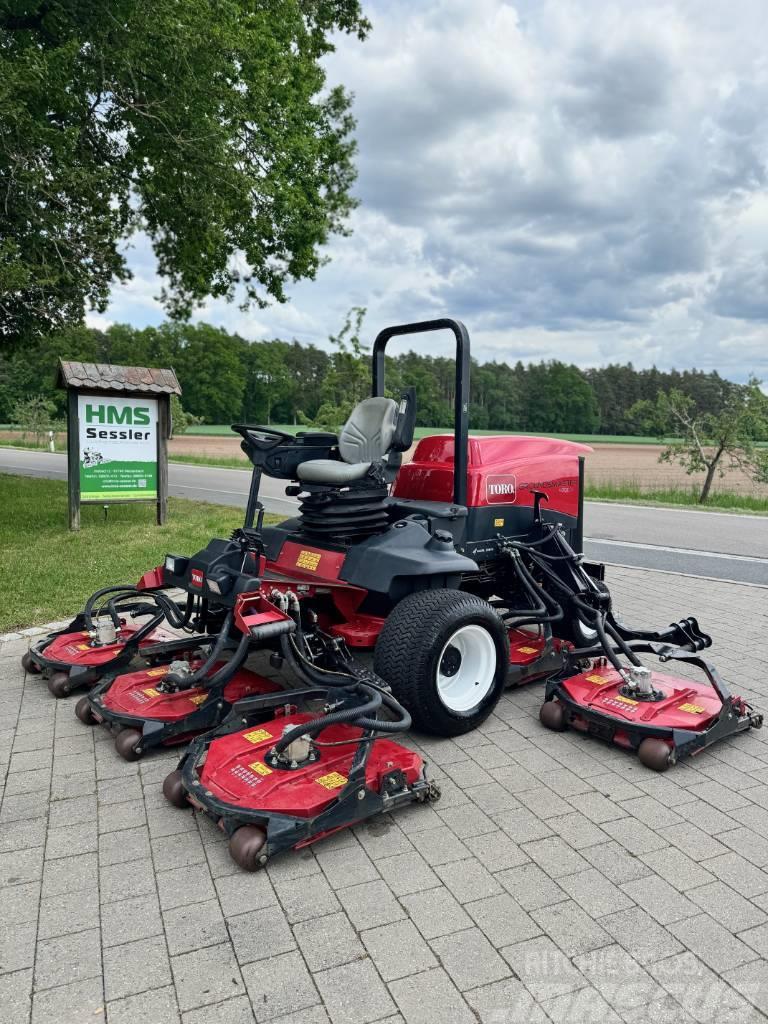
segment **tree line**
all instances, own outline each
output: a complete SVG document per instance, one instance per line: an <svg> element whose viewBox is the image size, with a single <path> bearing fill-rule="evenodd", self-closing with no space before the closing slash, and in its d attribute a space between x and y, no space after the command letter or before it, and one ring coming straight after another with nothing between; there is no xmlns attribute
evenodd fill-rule
<svg viewBox="0 0 768 1024"><path fill-rule="evenodd" d="M65 395L56 389L56 370L59 358L93 362L173 367L182 383L184 410L208 423L311 423L334 426L343 421L354 403L367 395L370 384L370 354L359 338L364 310L354 310L337 336L330 337L331 349L279 339L252 342L208 324L167 323L142 329L116 324L105 330L74 327L30 341L25 347L0 354L0 422L12 422L17 404L39 394L63 415ZM641 434L648 428L636 416L637 403L655 403L659 395L674 391L685 395L697 409L715 414L725 409L736 386L712 371L641 369L615 364L585 370L557 360L536 363L472 362L470 424L475 429L612 434ZM416 386L419 426L449 427L453 421L454 360L410 351L387 359L387 388L396 397L404 386Z"/></svg>

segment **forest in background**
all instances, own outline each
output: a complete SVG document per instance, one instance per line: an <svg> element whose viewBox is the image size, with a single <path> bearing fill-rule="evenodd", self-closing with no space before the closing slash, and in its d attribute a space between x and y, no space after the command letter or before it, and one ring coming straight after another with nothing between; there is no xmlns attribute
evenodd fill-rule
<svg viewBox="0 0 768 1024"><path fill-rule="evenodd" d="M58 359L174 368L182 385L184 410L208 423L325 423L342 422L349 408L369 392L370 355L359 339L362 311L331 341L331 351L309 344L280 340L251 342L213 326L172 323L142 329L116 324L104 331L83 327L72 328L44 337L10 353L0 353L0 422L11 423L18 403L34 395L44 395L63 415L65 394L55 388ZM585 370L556 360L525 365L521 362L472 362L470 424L475 429L608 434L645 434L629 411L638 401L655 401L659 394L674 388L689 396L699 409L717 413L735 386L714 372L643 369L615 364ZM454 365L452 358L410 352L387 359L387 389L396 397L405 386L417 387L419 426L448 427L453 421Z"/></svg>

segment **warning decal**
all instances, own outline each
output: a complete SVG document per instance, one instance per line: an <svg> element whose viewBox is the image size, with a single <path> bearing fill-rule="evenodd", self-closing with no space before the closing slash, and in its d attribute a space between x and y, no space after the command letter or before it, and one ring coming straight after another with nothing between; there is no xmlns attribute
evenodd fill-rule
<svg viewBox="0 0 768 1024"><path fill-rule="evenodd" d="M321 552L314 552L306 550L301 550L296 560L295 564L297 568L305 569L313 572L317 570L322 556Z"/></svg>
<svg viewBox="0 0 768 1024"><path fill-rule="evenodd" d="M189 699L194 705L199 705L205 702L207 698L207 694L203 693L198 695L190 696Z"/></svg>
<svg viewBox="0 0 768 1024"><path fill-rule="evenodd" d="M145 688L143 691L144 694L149 697L156 697L160 696L160 692L154 688Z"/></svg>
<svg viewBox="0 0 768 1024"><path fill-rule="evenodd" d="M259 775L265 776L272 773L272 769L265 764L261 762L255 762L248 765L252 771Z"/></svg>
<svg viewBox="0 0 768 1024"><path fill-rule="evenodd" d="M705 711L705 707L690 703L686 703L679 705L678 710L680 710L692 714L699 714Z"/></svg>
<svg viewBox="0 0 768 1024"><path fill-rule="evenodd" d="M346 777L335 771L317 778L315 781L325 788L330 790L340 788L345 785L348 781Z"/></svg>
<svg viewBox="0 0 768 1024"><path fill-rule="evenodd" d="M521 646L516 649L521 653L526 654L533 654L538 653L538 648L531 647L527 646Z"/></svg>
<svg viewBox="0 0 768 1024"><path fill-rule="evenodd" d="M606 677L600 675L594 674L586 676L586 680L595 684L601 685L606 683L610 681L610 679Z"/></svg>
<svg viewBox="0 0 768 1024"><path fill-rule="evenodd" d="M244 734L244 738L253 744L257 744L263 742L272 738L272 734L264 729L259 729Z"/></svg>

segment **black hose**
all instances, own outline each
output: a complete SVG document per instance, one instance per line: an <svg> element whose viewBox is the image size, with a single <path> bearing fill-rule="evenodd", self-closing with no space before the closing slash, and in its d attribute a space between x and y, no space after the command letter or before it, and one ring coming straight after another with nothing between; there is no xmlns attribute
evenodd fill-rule
<svg viewBox="0 0 768 1024"><path fill-rule="evenodd" d="M231 658L209 679L203 680L199 685L208 690L221 685L226 685L235 673L242 665L247 655L251 637L247 634L243 634L239 643Z"/></svg>
<svg viewBox="0 0 768 1024"><path fill-rule="evenodd" d="M636 666L642 666L642 662L621 636L610 622L606 618L605 623L606 632L612 637L628 659Z"/></svg>
<svg viewBox="0 0 768 1024"><path fill-rule="evenodd" d="M190 689L201 681L220 657L227 643L235 612L229 611L224 621L222 628L209 656L203 664L192 673L183 675L168 672L163 681L164 684L170 683L180 689Z"/></svg>
<svg viewBox="0 0 768 1024"><path fill-rule="evenodd" d="M134 585L129 585L115 585L103 588L95 592L88 598L83 612L86 628L90 631L95 628L92 615L94 606L99 599L110 593L114 593L137 594L138 588ZM119 622L114 625L119 625Z"/></svg>
<svg viewBox="0 0 768 1024"><path fill-rule="evenodd" d="M278 740L273 749L275 754L280 754L294 740L305 735L313 736L332 725L362 721L377 721L366 719L367 714L377 711L383 701L383 695L361 684L357 688L357 692L370 694L368 701L362 704L341 709L311 720L296 726L288 731Z"/></svg>
<svg viewBox="0 0 768 1024"><path fill-rule="evenodd" d="M514 617L516 628L529 625L553 623L561 622L564 613L558 602L539 586L528 570L521 558L514 558L513 563L517 577L526 593L531 600L537 602L537 607L531 609L527 617L517 618L518 613L524 616L529 609L511 609L503 617L505 623ZM548 606L552 609L552 614L546 614Z"/></svg>

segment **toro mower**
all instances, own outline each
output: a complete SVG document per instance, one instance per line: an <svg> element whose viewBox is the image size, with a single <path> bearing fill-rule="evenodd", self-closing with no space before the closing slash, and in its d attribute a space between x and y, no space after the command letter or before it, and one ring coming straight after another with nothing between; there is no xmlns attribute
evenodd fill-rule
<svg viewBox="0 0 768 1024"><path fill-rule="evenodd" d="M155 573L165 586L185 589L191 599L205 595L211 606L226 613L218 637L200 650L190 656L137 671L107 674L76 706L76 716L87 725L102 723L114 731L116 751L127 760L136 760L153 747L179 743L222 722L235 702L250 695L280 692L281 686L243 667L249 652L295 628L293 617L266 601L260 594L261 580L252 572L264 564L258 532L251 529L236 530L231 541L215 539L192 557L169 555Z"/></svg>
<svg viewBox="0 0 768 1024"><path fill-rule="evenodd" d="M249 507L252 521L262 474L287 481L286 494L299 498L298 515L262 531L266 561L264 584L296 600L308 637L316 627L358 653L373 655L373 669L410 713L417 730L452 737L477 727L492 710L506 685L555 676L577 663L569 652L590 649L599 641L603 613L611 606L602 566L583 560L583 467L587 446L554 439L506 436L468 437L470 349L466 327L454 319L388 327L379 333L373 345L372 396L358 403L338 435L312 431L293 436L265 426L233 425L254 468ZM414 389L407 388L398 401L385 395L385 349L392 337L450 329L457 343L454 434L425 437L418 443L411 462L401 466L402 453L412 445L416 410ZM688 618L662 631L634 630L609 615L606 624L621 643L654 642L695 651L704 637Z"/></svg>
<svg viewBox="0 0 768 1024"><path fill-rule="evenodd" d="M193 740L177 768L166 777L162 790L171 804L203 811L228 835L231 856L243 870L259 870L274 854L311 844L343 828L407 803L438 800L439 788L426 779L423 758L387 737L410 728L411 717L376 676L338 653L338 645L326 635L324 663L336 666L325 670L318 664L315 633L312 654L298 619L295 634L281 637L284 657L301 678L315 686L280 696L253 697L240 700L219 729ZM321 704L319 712L299 712L286 698L306 704ZM281 702L285 705L266 722L264 710ZM377 717L382 709L388 717Z"/></svg>

